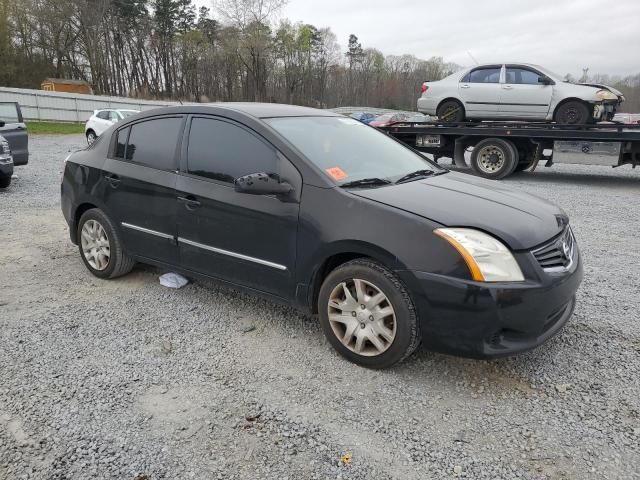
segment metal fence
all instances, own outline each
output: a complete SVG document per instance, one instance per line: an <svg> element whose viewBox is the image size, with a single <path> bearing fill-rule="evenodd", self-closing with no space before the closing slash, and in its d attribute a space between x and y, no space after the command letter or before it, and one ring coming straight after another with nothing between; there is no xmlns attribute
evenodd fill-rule
<svg viewBox="0 0 640 480"><path fill-rule="evenodd" d="M180 105L180 102L141 100L123 97L116 97L66 93L37 90L0 87L0 102L18 102L21 107L24 119L30 121L86 122L95 110L112 108L141 110L147 110L159 107ZM370 107L359 107L354 106L330 109L337 113L348 115L354 112L361 111L374 112L380 114L399 111Z"/></svg>
<svg viewBox="0 0 640 480"><path fill-rule="evenodd" d="M23 89L0 87L0 102L19 102L25 120L42 121L85 122L93 114L94 110L111 108L145 110L166 106L179 105L179 102L155 101L141 100L129 98L53 92L39 90Z"/></svg>

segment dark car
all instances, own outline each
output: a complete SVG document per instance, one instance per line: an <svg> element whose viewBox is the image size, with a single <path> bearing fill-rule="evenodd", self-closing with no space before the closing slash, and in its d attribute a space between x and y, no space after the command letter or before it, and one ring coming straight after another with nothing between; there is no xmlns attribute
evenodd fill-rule
<svg viewBox="0 0 640 480"><path fill-rule="evenodd" d="M8 142L12 153L15 166L26 165L29 159L28 144L28 135L20 106L17 102L0 102L0 133Z"/></svg>
<svg viewBox="0 0 640 480"><path fill-rule="evenodd" d="M4 137L0 135L0 188L6 188L10 186L12 178L14 167L13 159L8 142Z"/></svg>
<svg viewBox="0 0 640 480"><path fill-rule="evenodd" d="M473 357L508 356L534 347L556 334L571 316L582 275L581 258L566 215L558 207L538 198L442 168L392 138L353 119L321 110L284 105L232 104L162 108L138 114L110 128L92 146L67 158L61 187L62 207L72 239L89 271L100 278L112 278L127 274L138 261L191 275L212 278L316 313L329 340L344 357L366 367L385 368L407 357L421 343L430 349Z"/></svg>

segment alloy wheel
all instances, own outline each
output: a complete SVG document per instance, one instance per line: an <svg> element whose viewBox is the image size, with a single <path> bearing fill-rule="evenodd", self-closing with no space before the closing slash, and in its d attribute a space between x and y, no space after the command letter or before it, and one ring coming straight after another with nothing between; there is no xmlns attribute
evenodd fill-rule
<svg viewBox="0 0 640 480"><path fill-rule="evenodd" d="M102 225L97 220L89 219L83 225L81 233L81 246L83 254L89 265L94 269L100 271L105 270L109 264L110 258L110 243L106 232Z"/></svg>
<svg viewBox="0 0 640 480"><path fill-rule="evenodd" d="M386 295L374 284L365 280L354 278L339 283L331 292L328 303L328 316L330 325L333 332L342 344L351 351L359 355L368 356L377 356L386 351L392 344L396 335L397 326L396 315L392 305Z"/></svg>

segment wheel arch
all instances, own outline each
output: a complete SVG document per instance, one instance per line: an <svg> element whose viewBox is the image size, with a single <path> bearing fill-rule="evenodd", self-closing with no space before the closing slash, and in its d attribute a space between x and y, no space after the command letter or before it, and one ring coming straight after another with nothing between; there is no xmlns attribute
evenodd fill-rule
<svg viewBox="0 0 640 480"><path fill-rule="evenodd" d="M466 113L466 108L464 103L460 98L449 96L450 97L446 97L439 102L436 107L436 111L440 108L442 104L448 101L454 101L459 103L465 111Z"/></svg>
<svg viewBox="0 0 640 480"><path fill-rule="evenodd" d="M320 259L313 270L309 283L308 296L307 303L314 315L318 312L317 303L320 288L325 278L334 270L340 266L352 260L359 258L367 258L377 261L386 267L391 270L405 269L406 268L398 259L398 258L379 246L367 242L359 241L342 241L331 245L320 257Z"/></svg>
<svg viewBox="0 0 640 480"><path fill-rule="evenodd" d="M569 102L578 102L583 104L588 107L591 111L592 114L593 108L593 103L581 98L577 97L569 97L563 99L554 106L552 119L553 118L555 119L556 114L559 108L563 105Z"/></svg>
<svg viewBox="0 0 640 480"><path fill-rule="evenodd" d="M92 209L99 208L98 206L90 202L85 202L78 205L75 210L73 216L72 228L70 231L70 237L74 244L77 244L77 231L79 224L80 219L85 212Z"/></svg>

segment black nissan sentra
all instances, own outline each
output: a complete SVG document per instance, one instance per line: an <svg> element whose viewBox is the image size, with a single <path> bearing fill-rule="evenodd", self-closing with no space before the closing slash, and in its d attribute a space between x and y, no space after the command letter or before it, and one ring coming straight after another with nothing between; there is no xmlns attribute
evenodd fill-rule
<svg viewBox="0 0 640 480"><path fill-rule="evenodd" d="M108 130L93 145L68 157L62 181L62 209L85 266L98 278L116 278L129 272L137 261L192 275L207 277L296 306L317 315L327 337L338 352L355 363L372 368L386 368L408 357L420 344L433 350L477 358L505 356L531 349L555 335L571 317L582 272L580 255L565 212L544 200L493 183L443 169L387 135L357 121L326 111L278 104L234 103L157 109L132 116Z"/></svg>

